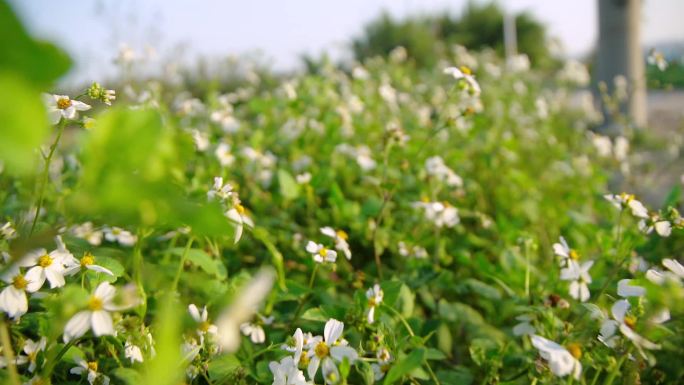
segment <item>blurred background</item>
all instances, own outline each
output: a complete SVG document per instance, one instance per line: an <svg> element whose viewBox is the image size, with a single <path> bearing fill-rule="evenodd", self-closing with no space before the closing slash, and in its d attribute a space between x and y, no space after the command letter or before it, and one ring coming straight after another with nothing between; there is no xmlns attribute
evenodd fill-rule
<svg viewBox="0 0 684 385"><path fill-rule="evenodd" d="M305 68L306 61L326 54L336 62L358 58L403 45L423 63L431 63L435 38L475 48L503 46L502 15L516 15L518 50L529 55L533 65L546 64L548 57L577 58L590 63L598 38L598 0L555 1L533 0L474 1L460 0L356 0L338 1L294 0L290 1L256 0L252 1L122 0L115 1L41 0L24 1L10 0L12 5L34 35L55 41L69 52L76 62L65 82L88 81L116 75L117 68L114 59L122 54L158 64L156 70L163 69L159 64L172 57L177 62L192 65L236 55L260 56L263 64L280 71ZM684 54L684 28L681 24L684 2L677 0L647 0L642 2L639 20L643 54L655 47L676 65ZM681 70L678 76L659 74L681 87L683 78Z"/></svg>

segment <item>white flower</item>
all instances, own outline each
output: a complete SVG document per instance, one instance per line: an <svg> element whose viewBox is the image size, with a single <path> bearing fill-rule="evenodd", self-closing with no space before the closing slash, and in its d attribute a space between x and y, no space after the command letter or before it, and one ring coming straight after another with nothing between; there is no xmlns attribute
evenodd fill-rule
<svg viewBox="0 0 684 385"><path fill-rule="evenodd" d="M341 230L336 230L331 227L328 226L320 228L320 232L325 235L333 239L335 243L335 248L339 251L343 253L348 260L351 260L351 251L349 245L347 241L348 235L345 231Z"/></svg>
<svg viewBox="0 0 684 385"><path fill-rule="evenodd" d="M318 244L312 241L308 241L306 247L306 251L312 254L313 258L315 262L320 263L328 262L332 263L336 262L337 254L334 250L330 250L321 244Z"/></svg>
<svg viewBox="0 0 684 385"><path fill-rule="evenodd" d="M76 358L75 363L79 366L73 367L70 371L70 373L80 375L87 372L87 378L90 385L94 385L97 382L98 385L108 385L110 381L109 377L103 374L98 373L98 363L95 361L88 362L81 358Z"/></svg>
<svg viewBox="0 0 684 385"><path fill-rule="evenodd" d="M32 292L29 289L30 280L29 282L24 275L22 275L18 266L12 265L3 273L1 279L9 285L0 292L0 310L6 312L9 317L14 319L18 319L28 311L28 302L26 294L27 291Z"/></svg>
<svg viewBox="0 0 684 385"><path fill-rule="evenodd" d="M516 320L521 321L514 326L512 331L515 336L530 335L535 334L536 330L531 322L534 318L530 315L521 315L516 317Z"/></svg>
<svg viewBox="0 0 684 385"><path fill-rule="evenodd" d="M638 334L633 330L636 325L637 318L632 315L628 314L631 305L627 299L617 300L610 310L614 320L605 320L602 324L598 339L609 347L614 347L618 339L615 331L618 330L627 338L631 341L643 356L645 356L643 349L654 350L660 349L660 345L654 343L646 339ZM651 324L654 321L660 321L656 323L661 323L669 319L669 317L662 317L659 319L651 320Z"/></svg>
<svg viewBox="0 0 684 385"><path fill-rule="evenodd" d="M666 237L670 236L672 230L672 226L670 222L661 218L658 214L654 214L649 218L640 220L638 224L639 229L646 234L650 234L655 230L657 234L662 237Z"/></svg>
<svg viewBox="0 0 684 385"><path fill-rule="evenodd" d="M280 362L275 361L269 362L269 368L274 376L273 385L307 385L311 382L307 382L302 371L298 369L297 365L292 357L288 356L283 358Z"/></svg>
<svg viewBox="0 0 684 385"><path fill-rule="evenodd" d="M295 332L292 337L294 340L294 345L291 346L286 344L282 344L282 349L286 350L293 353L293 358L296 363L300 363L300 360L305 359L301 362L305 362L309 358L305 355L302 355L304 349L310 349L312 346L312 342L316 341L311 333L304 334L300 328L297 328Z"/></svg>
<svg viewBox="0 0 684 385"><path fill-rule="evenodd" d="M124 246L133 246L137 241L137 237L130 232L126 230L122 229L118 227L105 227L103 230L105 239L110 242L117 242Z"/></svg>
<svg viewBox="0 0 684 385"><path fill-rule="evenodd" d="M470 68L464 66L459 67L461 68L453 67L448 67L443 70L444 74L452 76L454 79L459 80L463 79L468 87L471 93L477 96L481 93L481 89L478 82L475 79Z"/></svg>
<svg viewBox="0 0 684 385"><path fill-rule="evenodd" d="M99 230L95 230L93 226L92 222L85 222L85 223L72 227L71 231L73 235L79 238L84 239L90 244L94 246L98 246L101 244L103 236L103 232Z"/></svg>
<svg viewBox="0 0 684 385"><path fill-rule="evenodd" d="M254 228L254 223L250 217L247 214L246 210L238 200L234 205L234 207L227 211L225 214L236 226L234 238L234 243L237 243L241 238L243 231L243 226L246 225L251 228Z"/></svg>
<svg viewBox="0 0 684 385"><path fill-rule="evenodd" d="M647 60L648 64L657 66L657 67L660 71L664 71L668 66L668 64L664 56L661 52L654 50L656 49L651 49L649 52L649 57L648 55Z"/></svg>
<svg viewBox="0 0 684 385"><path fill-rule="evenodd" d="M209 322L206 306L202 308L201 312L195 304L191 304L188 306L188 310L193 320L199 324L198 326L197 333L202 337L207 333L214 335L216 335L218 331L217 326Z"/></svg>
<svg viewBox="0 0 684 385"><path fill-rule="evenodd" d="M231 148L229 144L222 142L218 144L218 145L215 151L215 155L219 162L222 167L227 167L233 164L236 158L230 152Z"/></svg>
<svg viewBox="0 0 684 385"><path fill-rule="evenodd" d="M84 335L88 330L92 329L94 335L98 337L104 335L115 335L112 318L109 312L113 311L122 310L123 306L117 306L113 301L117 290L108 282L101 282L88 300L88 310L84 310L77 313L68 321L65 327L63 339L67 342Z"/></svg>
<svg viewBox="0 0 684 385"><path fill-rule="evenodd" d="M570 259L569 258L567 267L561 270L561 279L571 281L569 289L569 293L572 298L580 300L581 302L585 302L590 298L590 293L587 284L593 282L588 272L594 262L592 261L585 262L580 265L577 261Z"/></svg>
<svg viewBox="0 0 684 385"><path fill-rule="evenodd" d="M305 173L297 174L295 178L297 183L300 184L307 184L311 182L312 177L311 173L307 172L303 172Z"/></svg>
<svg viewBox="0 0 684 385"><path fill-rule="evenodd" d="M381 304L382 302L384 294L379 284L375 284L372 288L369 288L366 292L366 296L368 300L368 304L369 308L367 315L368 323L370 324L374 323L375 308Z"/></svg>
<svg viewBox="0 0 684 385"><path fill-rule="evenodd" d="M29 364L28 371L32 373L35 371L37 365L36 361L38 353L45 350L47 341L45 337L41 337L41 339L36 342L30 339L27 339L24 344L23 350L28 360Z"/></svg>
<svg viewBox="0 0 684 385"><path fill-rule="evenodd" d="M531 340L534 347L538 349L541 357L548 362L551 372L557 376L562 377L572 374L575 379L579 379L581 375L582 367L580 362L564 347L552 341L537 335L532 335Z"/></svg>
<svg viewBox="0 0 684 385"><path fill-rule="evenodd" d="M256 344L260 344L265 342L265 333L263 328L261 324L269 325L273 322L273 317L264 317L260 315L256 315L261 321L261 323L246 322L240 325L240 330L244 335L249 337L252 342Z"/></svg>
<svg viewBox="0 0 684 385"><path fill-rule="evenodd" d="M681 285L684 278L684 267L677 261L673 259L666 258L662 260L662 264L668 271L664 272L656 269L649 269L646 273L646 278L650 281L661 286L667 279Z"/></svg>
<svg viewBox="0 0 684 385"><path fill-rule="evenodd" d="M50 284L51 289L64 286L65 282L64 276L65 272L65 259L74 258L63 245L60 238L58 241L59 247L48 254L45 249L41 249L33 251L26 255L19 263L23 266L33 266L27 272L25 278L29 282L26 290L30 292L39 291L47 279Z"/></svg>
<svg viewBox="0 0 684 385"><path fill-rule="evenodd" d="M623 193L619 194L612 194L604 195L604 198L613 204L617 208L621 210L628 207L631 211L633 216L644 219L649 219L648 211L645 207L640 201L636 200L634 195L630 194Z"/></svg>
<svg viewBox="0 0 684 385"><path fill-rule="evenodd" d="M275 272L270 268L262 268L252 279L249 283L239 291L236 298L233 302L221 315L217 321L218 333L217 335L219 344L222 346L224 352L229 354L236 351L240 343L240 337L239 326L252 318L265 298L270 293L275 277Z"/></svg>
<svg viewBox="0 0 684 385"><path fill-rule="evenodd" d="M423 247L415 245L411 246L400 240L397 245L399 254L405 257L413 257L417 259L424 259L428 257L428 253Z"/></svg>
<svg viewBox="0 0 684 385"><path fill-rule="evenodd" d="M237 133L240 127L240 123L233 115L232 107L228 107L230 108L226 108L212 112L210 117L212 121L219 124L224 132L229 133Z"/></svg>
<svg viewBox="0 0 684 385"><path fill-rule="evenodd" d="M390 364L393 360L391 355L389 351L385 348L380 348L376 353L376 358L378 359L378 363L371 364L371 367L374 373L374 380L377 381L381 380L384 376L386 372L390 370Z"/></svg>
<svg viewBox="0 0 684 385"><path fill-rule="evenodd" d="M629 297L634 296L639 297L645 295L646 291L644 287L638 286L634 286L630 285L632 280L628 279L623 279L618 282L617 294L622 297Z"/></svg>
<svg viewBox="0 0 684 385"><path fill-rule="evenodd" d="M50 124L56 124L63 118L68 120L72 120L78 118L78 111L83 111L88 110L92 107L82 102L75 100L71 100L67 95L57 95L43 94L43 99L48 108L48 116Z"/></svg>
<svg viewBox="0 0 684 385"><path fill-rule="evenodd" d="M563 236L560 236L560 243L554 243L552 247L556 256L560 257L560 266L567 266L570 260L575 260L579 259L579 254L573 249L571 249Z"/></svg>
<svg viewBox="0 0 684 385"><path fill-rule="evenodd" d="M7 240L11 240L17 237L17 235L16 231L11 222L7 222L0 226L0 238L3 238ZM1 172L1 166L0 164L0 174Z"/></svg>
<svg viewBox="0 0 684 385"><path fill-rule="evenodd" d="M310 378L314 378L322 362L324 377L328 380L333 376L337 375L339 381L339 376L335 362L340 362L346 357L351 364L357 359L358 353L351 347L342 345L338 341L342 335L344 328L344 324L337 320L331 319L325 324L323 340L318 336L316 343L307 354L310 359L307 371Z"/></svg>
<svg viewBox="0 0 684 385"><path fill-rule="evenodd" d="M129 359L132 365L135 361L142 363L144 360L141 349L137 346L133 344L129 341L126 341L124 348L125 357Z"/></svg>
<svg viewBox="0 0 684 385"><path fill-rule="evenodd" d="M234 194L232 185L224 182L222 177L214 177L214 183L211 190L207 191L207 198L210 200L217 198L221 201L225 201L233 197Z"/></svg>
<svg viewBox="0 0 684 385"><path fill-rule="evenodd" d="M444 163L443 159L439 156L434 156L427 159L425 164L425 168L428 175L437 177L440 180L444 182L451 187L461 187L463 184L463 179L459 176Z"/></svg>
<svg viewBox="0 0 684 385"><path fill-rule="evenodd" d="M80 271L90 270L95 272L102 273L112 276L114 276L112 271L102 266L95 264L95 257L90 252L86 252L83 256L80 261L72 257L72 259L67 261L65 270L63 274L69 276L75 274Z"/></svg>
<svg viewBox="0 0 684 385"><path fill-rule="evenodd" d="M458 209L446 203L438 202L414 202L412 206L424 209L426 219L430 220L438 227L444 227L451 228L458 224L460 220L458 213Z"/></svg>
<svg viewBox="0 0 684 385"><path fill-rule="evenodd" d="M196 150L202 152L206 151L209 147L210 143L208 134L202 132L197 129L192 129L191 132L192 138L195 145Z"/></svg>

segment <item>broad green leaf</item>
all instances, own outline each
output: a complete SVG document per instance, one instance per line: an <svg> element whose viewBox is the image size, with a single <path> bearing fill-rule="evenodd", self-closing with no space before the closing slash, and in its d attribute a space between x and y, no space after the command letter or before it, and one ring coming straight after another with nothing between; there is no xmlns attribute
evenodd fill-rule
<svg viewBox="0 0 684 385"><path fill-rule="evenodd" d="M241 364L238 358L234 355L223 355L211 360L208 366L208 373L210 378L214 381L218 381L222 383L228 379L237 369L241 367Z"/></svg>
<svg viewBox="0 0 684 385"><path fill-rule="evenodd" d="M213 258L203 250L199 249L189 249L186 256L187 260L199 267L205 272L220 278L225 278L227 274L225 266L218 260ZM171 249L171 252L179 257L183 255L186 249L178 247Z"/></svg>
<svg viewBox="0 0 684 385"><path fill-rule="evenodd" d="M2 54L0 54L0 72L6 71L22 77L26 81L30 82L35 88L48 89L56 79L65 74L71 65L69 57L62 51L53 45L45 42L36 41L30 37L9 5L4 0L0 0L0 47L2 47ZM0 83L4 89L6 85L4 80Z"/></svg>
<svg viewBox="0 0 684 385"><path fill-rule="evenodd" d="M154 338L156 345L156 356L150 360L145 362L145 368L142 383L164 385L174 385L179 383L183 379L184 373L184 365L179 365L182 360L180 347L180 328L181 312L179 308L179 304L170 295L166 298L160 300L160 307L155 320L154 331L155 329Z"/></svg>

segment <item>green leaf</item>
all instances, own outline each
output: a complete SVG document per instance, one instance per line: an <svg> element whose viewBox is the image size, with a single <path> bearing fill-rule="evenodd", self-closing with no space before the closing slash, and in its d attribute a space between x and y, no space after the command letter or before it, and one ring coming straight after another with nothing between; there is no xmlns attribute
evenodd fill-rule
<svg viewBox="0 0 684 385"><path fill-rule="evenodd" d="M383 383L385 385L393 384L394 383L405 375L409 373L413 370L421 366L425 359L426 351L423 349L416 349L407 356L397 361L388 372Z"/></svg>
<svg viewBox="0 0 684 385"><path fill-rule="evenodd" d="M299 186L294 179L290 173L283 169L279 169L277 172L278 177L278 181L281 195L287 200L292 200L297 198L299 194Z"/></svg>
<svg viewBox="0 0 684 385"><path fill-rule="evenodd" d="M154 339L156 343L156 356L150 360L145 362L145 369L142 381L140 383L163 385L174 385L179 383L184 376L184 367L178 363L182 361L181 352L179 348L181 341L180 342L181 327L180 322L182 313L179 308L178 304L171 295L160 299L161 308L159 309L155 320L154 335Z"/></svg>
<svg viewBox="0 0 684 385"><path fill-rule="evenodd" d="M133 385L140 384L142 380L142 378L139 372L131 368L120 367L114 369L113 372L114 376L120 379L129 385Z"/></svg>
<svg viewBox="0 0 684 385"><path fill-rule="evenodd" d="M355 365L357 371L363 379L365 385L370 385L374 384L375 380L374 376L374 372L370 364L364 361L358 360Z"/></svg>
<svg viewBox="0 0 684 385"><path fill-rule="evenodd" d="M226 278L227 274L225 266L218 260L213 258L203 250L199 249L189 249L186 256L187 260L199 267L205 272L220 278ZM178 247L171 249L171 252L179 257L183 255L185 251L185 248Z"/></svg>
<svg viewBox="0 0 684 385"><path fill-rule="evenodd" d="M211 380L220 382L223 380L225 380L233 374L237 369L241 367L239 359L234 355L223 355L210 361L208 367L208 373Z"/></svg>
<svg viewBox="0 0 684 385"><path fill-rule="evenodd" d="M0 162L3 162L8 172L17 175L35 172L37 163L39 146L43 144L49 132L45 109L37 92L33 92L30 85L20 77L13 76L8 72L0 72L0 136ZM4 56L4 52L0 57Z"/></svg>
<svg viewBox="0 0 684 385"><path fill-rule="evenodd" d="M11 8L4 0L0 0L0 46L2 50L0 57L0 72L9 72L21 77L39 89L48 89L56 79L65 74L71 65L69 57L62 51L51 44L34 40L28 34ZM4 89L6 85L4 80L0 83Z"/></svg>
<svg viewBox="0 0 684 385"><path fill-rule="evenodd" d="M307 310L301 315L301 319L311 321L323 322L324 323L328 321L329 319L328 315L325 313L319 308L311 308Z"/></svg>
<svg viewBox="0 0 684 385"><path fill-rule="evenodd" d="M436 375L438 379L442 384L457 385L469 385L473 382L474 378L471 371L464 367L458 366L453 370L446 370L438 371Z"/></svg>

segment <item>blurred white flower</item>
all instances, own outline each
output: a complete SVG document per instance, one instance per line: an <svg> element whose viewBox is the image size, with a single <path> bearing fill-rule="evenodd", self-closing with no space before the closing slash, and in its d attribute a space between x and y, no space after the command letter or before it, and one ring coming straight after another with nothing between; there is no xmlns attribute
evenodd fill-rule
<svg viewBox="0 0 684 385"><path fill-rule="evenodd" d="M209 321L207 308L204 306L200 312L199 308L194 304L190 304L188 307L188 311L194 321L198 324L197 328L197 332L200 337L201 341L203 341L205 335L208 334L215 336L218 332L217 326L213 324Z"/></svg>
<svg viewBox="0 0 684 385"><path fill-rule="evenodd" d="M238 292L234 301L227 309L223 311L216 324L218 328L218 341L224 353L230 354L236 351L240 343L240 333L239 326L250 320L257 311L259 307L271 290L275 277L275 272L270 268L263 268Z"/></svg>
<svg viewBox="0 0 684 385"><path fill-rule="evenodd" d="M521 321L513 327L512 331L515 336L532 335L536 333L536 329L534 327L531 323L534 319L531 315L523 314L524 315L517 316L515 320Z"/></svg>
<svg viewBox="0 0 684 385"><path fill-rule="evenodd" d="M591 277L588 272L593 265L594 261L589 261L585 262L580 265L576 260L570 259L568 261L568 266L562 269L560 279L563 280L567 280L571 281L569 288L569 293L572 298L580 300L581 302L585 302L590 298L590 294L587 283L588 284L592 282Z"/></svg>
<svg viewBox="0 0 684 385"><path fill-rule="evenodd" d="M222 202L226 201L234 196L233 186L229 183L224 183L223 177L214 177L214 182L212 187L207 193L207 198L210 200L217 198Z"/></svg>
<svg viewBox="0 0 684 385"><path fill-rule="evenodd" d="M92 222L86 222L82 224L72 227L71 231L73 235L79 238L84 239L90 244L94 246L98 246L101 244L103 236L103 232L99 230L95 230Z"/></svg>
<svg viewBox="0 0 684 385"><path fill-rule="evenodd" d="M479 84L476 80L469 67L461 66L460 68L456 67L448 67L443 70L443 73L452 77L457 80L464 80L468 90L474 95L477 96L481 94L481 89Z"/></svg>
<svg viewBox="0 0 684 385"><path fill-rule="evenodd" d="M306 251L312 254L312 256L315 262L320 263L328 262L332 263L336 262L337 254L334 250L331 250L322 245L309 240L306 246Z"/></svg>
<svg viewBox="0 0 684 385"><path fill-rule="evenodd" d="M575 379L579 379L581 375L582 369L581 363L564 347L552 341L537 335L532 335L531 340L534 347L537 348L541 357L548 362L551 371L555 376L563 377L572 374Z"/></svg>
<svg viewBox="0 0 684 385"><path fill-rule="evenodd" d="M610 194L604 195L604 198L614 205L617 208L621 210L628 207L631 211L632 215L638 218L649 219L648 211L644 205L640 201L636 200L634 195L625 193L624 192L618 195L616 194Z"/></svg>
<svg viewBox="0 0 684 385"><path fill-rule="evenodd" d="M141 349L136 345L132 344L130 341L126 341L124 348L124 354L126 358L130 360L131 364L138 362L142 363L144 360Z"/></svg>
<svg viewBox="0 0 684 385"><path fill-rule="evenodd" d="M426 219L434 223L434 225L440 228L443 227L451 228L457 225L460 221L457 209L447 203L437 202L424 202L414 202L412 207L421 208L424 210Z"/></svg>
<svg viewBox="0 0 684 385"><path fill-rule="evenodd" d="M653 49L651 49L647 58L647 62L651 65L655 65L660 71L664 71L668 67L668 63L662 53Z"/></svg>
<svg viewBox="0 0 684 385"><path fill-rule="evenodd" d="M228 219L236 225L236 228L234 238L234 243L237 243L241 238L243 231L244 224L250 228L254 228L254 223L252 219L248 216L247 211L243 205L237 199L237 203L234 203L234 207L227 211L225 214Z"/></svg>
<svg viewBox="0 0 684 385"><path fill-rule="evenodd" d="M311 382L307 382L302 371L298 369L296 361L291 356L283 357L280 362L274 361L270 362L269 366L274 378L273 385L306 385L311 384Z"/></svg>
<svg viewBox="0 0 684 385"><path fill-rule="evenodd" d="M338 320L330 319L325 325L323 338L317 337L316 343L307 354L310 360L307 369L309 378L314 378L320 365L323 364L323 372L326 382L332 382L329 380L334 380L333 376L337 376L337 380L339 380L339 374L337 370L336 362L340 362L346 357L351 365L358 358L358 354L353 348L338 343L343 334L344 324ZM331 381L334 383L338 381Z"/></svg>
<svg viewBox="0 0 684 385"><path fill-rule="evenodd" d="M351 256L352 258L350 247L347 241L348 239L348 235L345 231L341 230L336 230L328 226L320 228L320 232L325 235L333 239L335 243L335 248L339 251L343 253L348 260L351 260Z"/></svg>
<svg viewBox="0 0 684 385"><path fill-rule="evenodd" d="M225 168L233 164L236 158L231 154L231 147L228 143L220 142L216 148L214 153L221 166Z"/></svg>
<svg viewBox="0 0 684 385"><path fill-rule="evenodd" d="M260 322L256 323L252 322L245 322L240 325L240 329L243 335L248 336L252 342L256 344L260 344L265 342L265 332L262 325L270 325L273 321L273 317L264 317L258 314L257 316Z"/></svg>
<svg viewBox="0 0 684 385"><path fill-rule="evenodd" d="M104 236L107 241L112 242L116 242L124 246L133 246L137 241L137 237L130 232L126 230L122 229L118 227L107 227L109 226L103 228Z"/></svg>
<svg viewBox="0 0 684 385"><path fill-rule="evenodd" d="M192 129L191 132L192 138L195 145L197 151L204 152L209 148L210 143L208 134L198 130L199 129Z"/></svg>
<svg viewBox="0 0 684 385"><path fill-rule="evenodd" d="M0 310L6 312L7 316L13 319L18 319L28 311L28 301L26 292L32 292L29 288L30 283L20 271L19 267L15 264L5 268L5 269L0 279L9 284L0 293ZM35 288L35 285L31 287Z"/></svg>
<svg viewBox="0 0 684 385"><path fill-rule="evenodd" d="M375 284L372 288L369 288L366 292L366 296L368 300L368 305L369 309L367 313L367 319L369 324L374 323L375 317L375 309L381 304L383 300L384 294L379 284Z"/></svg>

